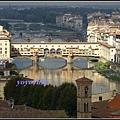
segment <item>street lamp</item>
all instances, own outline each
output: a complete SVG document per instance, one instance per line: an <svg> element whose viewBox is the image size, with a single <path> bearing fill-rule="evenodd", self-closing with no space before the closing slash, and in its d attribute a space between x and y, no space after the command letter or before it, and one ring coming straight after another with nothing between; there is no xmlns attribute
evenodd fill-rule
<svg viewBox="0 0 120 120"><path fill-rule="evenodd" d="M12 119L12 112L14 104L14 99L11 97L9 101L10 105L10 116Z"/></svg>

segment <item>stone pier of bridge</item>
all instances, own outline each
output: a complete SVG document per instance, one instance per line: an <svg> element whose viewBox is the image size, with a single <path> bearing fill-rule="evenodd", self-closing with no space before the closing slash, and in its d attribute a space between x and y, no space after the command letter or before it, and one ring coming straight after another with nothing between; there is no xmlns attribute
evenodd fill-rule
<svg viewBox="0 0 120 120"><path fill-rule="evenodd" d="M36 55L32 57L33 64L38 64L39 62L39 56Z"/></svg>
<svg viewBox="0 0 120 120"><path fill-rule="evenodd" d="M73 56L69 56L71 55L67 56L66 60L67 64L73 64Z"/></svg>
<svg viewBox="0 0 120 120"><path fill-rule="evenodd" d="M57 58L64 58L66 60L66 64L73 64L73 61L74 60L72 55L70 55L66 57L63 57L62 56ZM39 63L39 56L36 55L32 57L33 64L38 64ZM57 56L56 57L57 57Z"/></svg>

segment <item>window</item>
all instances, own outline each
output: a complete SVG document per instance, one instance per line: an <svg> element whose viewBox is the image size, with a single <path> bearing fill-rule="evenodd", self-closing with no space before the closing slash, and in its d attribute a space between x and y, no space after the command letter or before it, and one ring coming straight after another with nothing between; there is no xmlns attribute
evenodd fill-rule
<svg viewBox="0 0 120 120"><path fill-rule="evenodd" d="M7 48L4 49L7 50Z"/></svg>
<svg viewBox="0 0 120 120"><path fill-rule="evenodd" d="M0 48L1 51L3 49L1 48Z"/></svg>
<svg viewBox="0 0 120 120"><path fill-rule="evenodd" d="M2 43L0 43L0 46L2 46Z"/></svg>
<svg viewBox="0 0 120 120"><path fill-rule="evenodd" d="M113 50L110 51L113 52Z"/></svg>
<svg viewBox="0 0 120 120"><path fill-rule="evenodd" d="M2 51L0 51L0 54L2 54Z"/></svg>
<svg viewBox="0 0 120 120"><path fill-rule="evenodd" d="M88 95L88 87L87 86L83 89L85 89L85 97L89 96Z"/></svg>
<svg viewBox="0 0 120 120"><path fill-rule="evenodd" d="M19 46L22 47L22 45Z"/></svg>
<svg viewBox="0 0 120 120"><path fill-rule="evenodd" d="M5 43L5 47L7 44L8 43Z"/></svg>
<svg viewBox="0 0 120 120"><path fill-rule="evenodd" d="M88 102L84 103L84 112L86 112L87 114L88 110L88 103L86 103Z"/></svg>
<svg viewBox="0 0 120 120"><path fill-rule="evenodd" d="M28 48L28 45L27 46Z"/></svg>
<svg viewBox="0 0 120 120"><path fill-rule="evenodd" d="M7 54L7 51L5 51L5 54Z"/></svg>

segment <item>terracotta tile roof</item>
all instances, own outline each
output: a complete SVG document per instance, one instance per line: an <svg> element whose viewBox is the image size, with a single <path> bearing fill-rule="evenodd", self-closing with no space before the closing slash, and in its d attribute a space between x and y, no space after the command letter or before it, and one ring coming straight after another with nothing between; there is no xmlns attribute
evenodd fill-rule
<svg viewBox="0 0 120 120"><path fill-rule="evenodd" d="M74 81L78 82L76 83L83 82L92 82L90 83L94 82L90 79L84 76L84 77L78 79Z"/></svg>
<svg viewBox="0 0 120 120"><path fill-rule="evenodd" d="M108 44L103 42L99 42L100 44L108 48L115 48L115 46L112 46Z"/></svg>
<svg viewBox="0 0 120 120"><path fill-rule="evenodd" d="M113 111L109 109L108 106L108 100L104 100L106 101L93 102L92 107L92 118L108 118L108 114Z"/></svg>
<svg viewBox="0 0 120 120"><path fill-rule="evenodd" d="M108 104L109 109L118 110L120 109L120 94L117 94L113 100L112 98L111 102L110 100Z"/></svg>

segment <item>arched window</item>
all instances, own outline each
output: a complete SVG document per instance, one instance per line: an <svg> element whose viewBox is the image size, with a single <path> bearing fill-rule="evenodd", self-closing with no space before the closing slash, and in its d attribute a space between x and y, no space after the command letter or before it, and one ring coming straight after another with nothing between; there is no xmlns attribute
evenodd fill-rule
<svg viewBox="0 0 120 120"><path fill-rule="evenodd" d="M86 85L85 90L85 97L89 96L88 95L88 87Z"/></svg>
<svg viewBox="0 0 120 120"><path fill-rule="evenodd" d="M84 112L86 112L87 114L88 110L88 103L86 103L88 102L84 103Z"/></svg>

